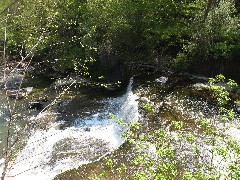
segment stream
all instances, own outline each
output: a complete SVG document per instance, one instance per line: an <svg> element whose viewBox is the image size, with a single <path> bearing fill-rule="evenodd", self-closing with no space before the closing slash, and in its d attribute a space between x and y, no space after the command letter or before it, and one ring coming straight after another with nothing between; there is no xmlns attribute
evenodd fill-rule
<svg viewBox="0 0 240 180"><path fill-rule="evenodd" d="M33 121L38 121L41 119L51 119L51 122L47 124L47 128L32 128L24 138L25 144L23 148L17 153L15 161L10 163L5 179L36 179L47 180L52 179L57 175L65 171L76 168L82 164L86 164L100 159L110 152L119 147L125 140L119 136L126 130L126 128L112 120L108 117L110 112L118 118L122 118L126 123L132 121L138 121L138 109L137 96L132 93L132 85L133 79L131 79L125 93L116 97L103 97L83 96L80 100L78 104L84 104L84 107L80 107L81 109L77 109L77 105L66 102L62 106L66 108L75 108L76 112L78 110L78 118L65 120L63 118L59 118L59 113L52 113L44 112L37 116L28 117ZM2 109L1 114L0 129L2 134L6 133L6 126L7 120L4 116L4 112ZM0 161L3 166L3 159Z"/></svg>
<svg viewBox="0 0 240 180"><path fill-rule="evenodd" d="M114 114L115 119L122 119L124 123L135 122L139 121L144 124L142 132L146 134L150 133L163 127L170 135L173 144L176 149L175 153L177 158L185 159L179 168L193 170L197 162L192 152L190 143L186 141L185 142L178 139L178 134L182 134L183 138L190 133L196 135L196 142L201 147L200 150L203 154L202 159L198 159L199 162L209 163L211 156L210 152L212 147L205 144L206 137L202 134L202 129L198 126L200 119L205 119L208 121L214 121L219 119L219 110L214 103L208 100L208 93L204 89L207 85L207 78L184 78L176 76L169 77L154 75L152 76L142 76L131 78L128 85L124 91L118 93L113 96L108 96L96 93L92 94L85 93L81 93L73 98L58 103L58 107L50 111L46 111L37 115L36 110L24 117L26 122L19 125L21 126L30 125L27 132L22 136L23 146L16 153L14 161L10 162L8 171L5 179L16 180L27 179L25 180L36 179L42 180L59 179L83 179L90 176L96 171L100 170L104 165L99 166L103 157L107 156L113 152L117 154L115 158L121 162L125 161L125 156L131 157L134 150L127 155L128 148L124 139L119 136L129 129L109 118L109 114ZM224 129L228 126L230 127L223 133L233 137L239 142L240 132L236 127L240 122L240 117L236 113L236 121L227 124L219 123L218 127ZM0 111L0 138L1 148L4 143L4 139L2 135L6 133L6 126L8 119L5 113L6 107L2 104ZM177 130L171 127L173 122L183 122L184 126L183 130ZM152 110L148 115L144 115L142 108L147 104L152 104ZM216 159L215 161L216 167L220 164L222 168L226 162ZM128 179L131 177L126 174L118 178L122 179ZM149 150L146 147L145 151L152 155L154 154L153 149ZM4 161L0 157L0 168L2 168ZM79 176L79 170L85 176ZM5 95L1 94L2 101ZM224 167L222 173L226 173ZM79 168L78 172L73 170Z"/></svg>

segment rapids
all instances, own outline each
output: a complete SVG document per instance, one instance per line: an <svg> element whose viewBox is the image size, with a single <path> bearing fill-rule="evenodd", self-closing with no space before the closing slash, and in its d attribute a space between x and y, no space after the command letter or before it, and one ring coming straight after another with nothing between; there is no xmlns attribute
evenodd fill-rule
<svg viewBox="0 0 240 180"><path fill-rule="evenodd" d="M32 179L47 180L52 179L57 175L65 171L76 168L82 164L86 164L98 160L121 145L125 140L119 136L124 132L124 127L113 120L109 119L109 113L113 113L117 119L122 118L125 122L138 121L138 103L136 100L138 97L132 93L132 86L133 78L131 78L125 94L124 94L119 97L111 98L107 98L97 103L103 104L101 109L94 113L88 113L88 116L80 117L71 122L66 124L65 120L49 123L47 129L35 128L30 131L25 145L19 153L18 153L14 162L10 162L5 179L17 180L22 179L28 180ZM43 113L32 119L36 121L40 118L43 119L54 114ZM1 160L2 164L3 166L3 160ZM85 111L88 112L87 108Z"/></svg>

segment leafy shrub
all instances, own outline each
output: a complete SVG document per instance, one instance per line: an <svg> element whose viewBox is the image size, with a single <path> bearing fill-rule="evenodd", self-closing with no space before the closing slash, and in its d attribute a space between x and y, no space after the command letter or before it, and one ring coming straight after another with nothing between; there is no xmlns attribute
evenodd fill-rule
<svg viewBox="0 0 240 180"><path fill-rule="evenodd" d="M240 36L239 27L239 18L236 13L235 2L232 0L220 0L217 6L212 7L212 9L208 12L206 17L206 9L202 8L196 15L192 22L191 39L183 45L182 51L177 56L176 60L175 67L185 67L186 62L194 63L194 62L214 60L222 60L231 59L235 58L235 54L239 52L239 42L238 40Z"/></svg>

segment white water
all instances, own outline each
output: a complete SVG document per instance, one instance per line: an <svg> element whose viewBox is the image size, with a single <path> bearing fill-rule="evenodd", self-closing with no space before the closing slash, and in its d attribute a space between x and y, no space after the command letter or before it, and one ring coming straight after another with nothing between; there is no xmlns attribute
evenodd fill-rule
<svg viewBox="0 0 240 180"><path fill-rule="evenodd" d="M131 79L126 93L122 96L118 98L110 99L106 101L108 105L112 105L116 108L109 109L99 113L95 114L83 119L76 119L74 125L63 130L58 128L62 122L51 124L49 130L33 130L30 137L27 142L26 146L19 153L16 159L9 168L5 179L16 180L50 180L60 173L78 167L79 165L89 163L98 160L109 152L119 147L123 142L125 141L118 136L123 132L123 128L112 120L108 120L108 114L110 111L120 117L129 122L138 120L138 109L137 96L133 94L131 90L132 86L132 79Z"/></svg>

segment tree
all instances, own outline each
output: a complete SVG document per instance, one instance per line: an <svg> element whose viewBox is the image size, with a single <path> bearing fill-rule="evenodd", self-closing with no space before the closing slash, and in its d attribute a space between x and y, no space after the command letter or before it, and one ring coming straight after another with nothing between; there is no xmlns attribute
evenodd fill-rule
<svg viewBox="0 0 240 180"><path fill-rule="evenodd" d="M176 58L176 65L186 64L186 68L190 68L188 65L204 61L211 61L218 60L216 61L230 60L234 60L236 56L239 46L238 39L239 35L239 19L235 6L234 1L220 0L222 1L208 1L208 4L206 4L206 8L200 9L199 13L195 14L194 22L193 20L192 24L191 39L185 43L182 50Z"/></svg>

